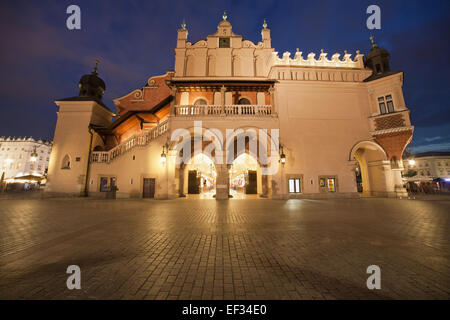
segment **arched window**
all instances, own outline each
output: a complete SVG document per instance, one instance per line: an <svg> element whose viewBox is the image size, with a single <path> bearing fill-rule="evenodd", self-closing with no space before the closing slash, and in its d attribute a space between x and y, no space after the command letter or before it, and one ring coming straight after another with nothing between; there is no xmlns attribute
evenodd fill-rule
<svg viewBox="0 0 450 320"><path fill-rule="evenodd" d="M238 105L251 105L251 102L246 98L241 98L240 100L239 98Z"/></svg>
<svg viewBox="0 0 450 320"><path fill-rule="evenodd" d="M65 155L62 161L61 169L70 169L71 162L70 157L69 155Z"/></svg>
<svg viewBox="0 0 450 320"><path fill-rule="evenodd" d="M197 99L194 103L194 105L206 105L208 104L206 100L207 99L199 98L201 99Z"/></svg>

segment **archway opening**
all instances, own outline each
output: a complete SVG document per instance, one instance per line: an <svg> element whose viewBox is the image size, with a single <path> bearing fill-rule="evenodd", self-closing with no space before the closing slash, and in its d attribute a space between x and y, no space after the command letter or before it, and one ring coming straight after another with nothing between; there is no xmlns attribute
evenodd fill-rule
<svg viewBox="0 0 450 320"><path fill-rule="evenodd" d="M217 172L213 160L205 154L201 153L192 157L186 166L184 173L184 193L191 197L197 196L204 199L210 199L214 198L216 191L216 182Z"/></svg>
<svg viewBox="0 0 450 320"><path fill-rule="evenodd" d="M233 161L230 167L229 172L230 190L229 188L230 195L234 198L238 198L256 197L257 194L261 193L261 178L260 169L257 160L253 156L246 153L242 153Z"/></svg>
<svg viewBox="0 0 450 320"><path fill-rule="evenodd" d="M363 196L372 196L385 195L392 191L388 182L390 178L390 164L384 151L380 146L372 142L364 142L355 147L352 153L353 160L357 160L357 165L355 169L355 178L357 191Z"/></svg>

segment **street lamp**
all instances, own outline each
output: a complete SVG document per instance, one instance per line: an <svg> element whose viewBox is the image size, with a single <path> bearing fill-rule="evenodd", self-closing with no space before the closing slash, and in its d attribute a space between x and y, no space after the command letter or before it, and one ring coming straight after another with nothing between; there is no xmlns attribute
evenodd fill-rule
<svg viewBox="0 0 450 320"><path fill-rule="evenodd" d="M165 164L167 160L167 157L166 152L168 152L168 148L169 146L167 142L164 146L163 144L163 151L162 151L160 160L162 165L166 165Z"/></svg>
<svg viewBox="0 0 450 320"><path fill-rule="evenodd" d="M408 162L410 166L414 166L415 164L415 160L411 159L412 160L408 160L410 161Z"/></svg>
<svg viewBox="0 0 450 320"><path fill-rule="evenodd" d="M280 146L281 150L280 159L281 164L284 165L286 162L286 155L285 155L283 150L283 146Z"/></svg>

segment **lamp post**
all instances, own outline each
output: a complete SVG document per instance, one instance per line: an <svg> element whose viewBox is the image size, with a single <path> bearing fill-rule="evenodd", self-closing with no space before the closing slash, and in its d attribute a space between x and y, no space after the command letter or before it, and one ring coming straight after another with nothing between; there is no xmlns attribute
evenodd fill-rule
<svg viewBox="0 0 450 320"><path fill-rule="evenodd" d="M163 145L163 151L162 151L160 160L162 165L164 166L165 165L167 160L167 156L166 151L168 154L168 148L169 146L167 142L165 143L167 144Z"/></svg>
<svg viewBox="0 0 450 320"><path fill-rule="evenodd" d="M283 147L284 146L280 145L280 152L281 150L280 157L280 162L283 166L286 162L286 155L284 154Z"/></svg>

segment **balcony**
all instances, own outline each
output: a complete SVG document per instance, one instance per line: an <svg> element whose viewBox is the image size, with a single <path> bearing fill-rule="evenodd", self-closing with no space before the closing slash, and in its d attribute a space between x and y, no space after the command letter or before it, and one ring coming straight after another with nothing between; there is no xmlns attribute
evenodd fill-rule
<svg viewBox="0 0 450 320"><path fill-rule="evenodd" d="M174 115L177 117L207 116L247 116L258 117L273 116L273 109L271 105L204 105L176 105L174 108Z"/></svg>
<svg viewBox="0 0 450 320"><path fill-rule="evenodd" d="M369 117L370 121L370 129L373 135L382 134L392 132L408 130L412 128L409 115L410 111L408 110L400 111L389 113Z"/></svg>

